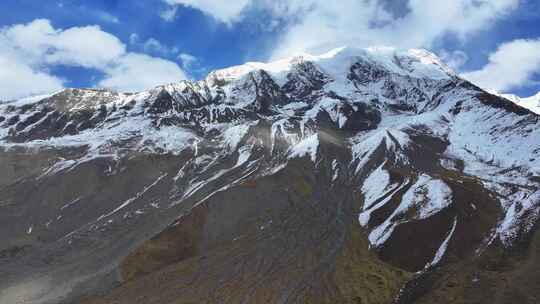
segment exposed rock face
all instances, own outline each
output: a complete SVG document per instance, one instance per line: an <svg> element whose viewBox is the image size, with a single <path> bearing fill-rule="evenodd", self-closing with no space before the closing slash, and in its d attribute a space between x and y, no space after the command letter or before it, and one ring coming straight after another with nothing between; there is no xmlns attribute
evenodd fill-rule
<svg viewBox="0 0 540 304"><path fill-rule="evenodd" d="M540 209L540 123L538 115L462 80L430 53L415 50L406 52L383 49L342 49L320 56L306 56L268 64L252 63L210 73L204 81L171 84L135 94L76 89L0 104L0 236L3 241L0 247L0 303L443 303L511 303L514 298L523 303L535 303L540 297L536 230Z"/></svg>

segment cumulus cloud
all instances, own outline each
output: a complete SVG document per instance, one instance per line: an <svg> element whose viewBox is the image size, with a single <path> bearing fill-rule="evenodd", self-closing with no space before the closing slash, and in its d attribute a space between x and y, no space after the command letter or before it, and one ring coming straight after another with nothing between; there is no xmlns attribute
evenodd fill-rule
<svg viewBox="0 0 540 304"><path fill-rule="evenodd" d="M198 10L223 22L228 23L238 19L241 13L252 0L231 0L227 1L219 0L166 0L164 1L171 6L161 13L161 17L166 20L169 21L173 20L177 11L177 5L187 6Z"/></svg>
<svg viewBox="0 0 540 304"><path fill-rule="evenodd" d="M176 17L176 15L178 10L178 6L174 5L172 5L168 7L160 13L160 17L164 20L169 22L173 21Z"/></svg>
<svg viewBox="0 0 540 304"><path fill-rule="evenodd" d="M96 17L103 21L116 24L120 23L120 20L115 16L107 12L103 11L96 11Z"/></svg>
<svg viewBox="0 0 540 304"><path fill-rule="evenodd" d="M458 71L466 64L469 59L468 55L464 52L460 50L451 51L443 50L438 54L441 59L451 68L456 71Z"/></svg>
<svg viewBox="0 0 540 304"><path fill-rule="evenodd" d="M133 34L130 34L129 39L129 43L132 45L137 44L139 40L139 35L135 33L131 33Z"/></svg>
<svg viewBox="0 0 540 304"><path fill-rule="evenodd" d="M125 52L125 47L119 39L112 35L103 31L97 26L77 27L73 27L66 30L57 30L53 28L49 20L42 19L38 19L28 24L21 24L5 28L1 31L0 38L5 49L9 48L11 53L22 59L35 63L61 64L81 66L89 68L101 68L109 62L121 55Z"/></svg>
<svg viewBox="0 0 540 304"><path fill-rule="evenodd" d="M182 5L198 9L220 21L230 23L243 20L244 17L263 12L272 16L268 22L268 27L276 20L285 21L287 25L272 57L277 58L303 52L321 52L344 45L357 46L388 45L405 48L418 47L429 47L439 38L446 34L453 34L462 39L466 39L470 34L488 28L496 21L519 6L520 0L455 0L449 1L415 0L392 1L388 0L342 0L338 1L318 0L231 0L227 1L215 0L162 0L171 5Z"/></svg>
<svg viewBox="0 0 540 304"><path fill-rule="evenodd" d="M122 90L139 90L158 84L164 79L170 81L174 76L178 80L185 79L186 75L175 63L158 58L127 52L126 47L117 37L104 31L98 26L73 27L66 29L55 29L47 19L38 19L26 24L21 24L0 28L0 84L0 99L12 99L27 95L44 93L59 89L64 85L63 81L49 72L48 68L60 65L95 69L104 73L107 81L112 87ZM140 75L140 69L137 64L147 69L146 75ZM120 76L117 69L123 69L126 74ZM153 76L157 81L151 82L145 78ZM132 78L132 83L127 82L126 77ZM139 81L138 76L146 79ZM120 79L115 82L116 76Z"/></svg>
<svg viewBox="0 0 540 304"><path fill-rule="evenodd" d="M178 55L178 59L180 59L182 63L183 68L187 70L189 70L192 66L198 62L198 58L190 54L186 53L182 53Z"/></svg>
<svg viewBox="0 0 540 304"><path fill-rule="evenodd" d="M183 70L179 68L176 64L170 61L141 54L129 53L118 60L111 66L105 70L107 77L99 83L100 87L110 88L129 91L136 91L162 84L178 81L187 77Z"/></svg>
<svg viewBox="0 0 540 304"><path fill-rule="evenodd" d="M534 75L540 71L540 39L533 40L519 39L500 45L498 49L490 55L488 63L480 70L464 73L462 76L472 82L484 88L506 91L525 86L533 82Z"/></svg>
<svg viewBox="0 0 540 304"><path fill-rule="evenodd" d="M37 71L26 65L18 62L12 58L0 53L0 99L9 100L28 95L36 95L61 89L63 86L63 81L56 77L43 72Z"/></svg>
<svg viewBox="0 0 540 304"><path fill-rule="evenodd" d="M510 11L518 7L519 0L457 0L451 1L409 0L407 6L407 12L402 16L395 18L387 8L384 1L369 0L365 1L345 0L337 2L319 0L302 1L304 8L308 4L309 10L303 10L299 17L298 22L294 23L289 27L276 50L273 57L281 57L303 51L321 51L344 45L364 46L377 45L390 45L403 48L430 47L439 38L446 34L453 34L462 39L466 39L471 34L490 27L496 21Z"/></svg>
<svg viewBox="0 0 540 304"><path fill-rule="evenodd" d="M145 52L150 53L156 53L164 55L173 55L179 52L178 48L174 47L169 47L161 43L161 42L154 38L150 38L144 42L142 46Z"/></svg>

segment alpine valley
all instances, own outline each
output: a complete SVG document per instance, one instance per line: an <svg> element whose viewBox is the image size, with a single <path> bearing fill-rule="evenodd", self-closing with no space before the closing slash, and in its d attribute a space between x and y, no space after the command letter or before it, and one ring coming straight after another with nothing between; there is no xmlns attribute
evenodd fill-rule
<svg viewBox="0 0 540 304"><path fill-rule="evenodd" d="M0 303L48 304L57 303L107 304L260 303L540 303L540 235L537 231L540 213L540 116L505 97L490 93L463 79L428 51L384 48L341 48L320 56L305 55L269 63L251 63L212 72L203 80L172 83L139 93L122 93L98 89L69 89L47 95L0 103Z"/></svg>

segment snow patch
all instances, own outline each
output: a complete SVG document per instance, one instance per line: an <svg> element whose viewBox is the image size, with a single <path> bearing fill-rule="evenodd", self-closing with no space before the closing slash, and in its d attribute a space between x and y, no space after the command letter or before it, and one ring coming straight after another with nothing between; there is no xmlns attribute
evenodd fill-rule
<svg viewBox="0 0 540 304"><path fill-rule="evenodd" d="M385 145L387 153L390 152L387 156L393 156L393 160L407 164L408 162L407 156L403 152L405 149L411 146L412 142L409 136L401 130L389 128L390 129L385 129L372 131L365 134L360 134L351 139L352 151L353 157L351 162L357 162L356 167L356 173L360 172L375 153L378 148L382 145Z"/></svg>
<svg viewBox="0 0 540 304"><path fill-rule="evenodd" d="M225 144L228 148L232 151L236 150L241 140L242 140L249 130L250 126L249 124L242 124L244 125L239 125L228 128L223 132L223 136Z"/></svg>
<svg viewBox="0 0 540 304"><path fill-rule="evenodd" d="M391 187L390 180L390 175L387 171L383 169L385 163L383 163L368 176L365 180L363 185L361 189L364 195L364 210L368 209L371 206Z"/></svg>
<svg viewBox="0 0 540 304"><path fill-rule="evenodd" d="M443 181L431 178L430 176L423 174L418 179L414 185L403 195L401 203L392 214L391 216L386 219L384 223L373 229L369 235L369 241L373 246L378 247L382 245L390 236L395 228L401 224L413 220L420 220L425 219L439 212L452 204L452 191ZM403 217L409 210L414 210L414 214L411 219Z"/></svg>
<svg viewBox="0 0 540 304"><path fill-rule="evenodd" d="M436 265L440 262L447 250L449 241L450 241L455 231L457 224L457 216L454 220L452 228L439 248L436 253L432 261L426 265L424 269L427 269Z"/></svg>
<svg viewBox="0 0 540 304"><path fill-rule="evenodd" d="M294 146L290 148L289 155L289 159L300 158L306 156L310 156L311 160L315 163L317 158L317 152L319 144L319 139L317 133L316 133L302 140Z"/></svg>

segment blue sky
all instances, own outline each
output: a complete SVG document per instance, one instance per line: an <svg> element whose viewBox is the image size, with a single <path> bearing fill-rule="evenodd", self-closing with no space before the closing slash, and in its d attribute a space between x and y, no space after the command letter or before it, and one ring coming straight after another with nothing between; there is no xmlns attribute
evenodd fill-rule
<svg viewBox="0 0 540 304"><path fill-rule="evenodd" d="M524 96L533 95L540 90L540 2L535 0L454 0L447 4L430 0L342 0L338 1L308 0L146 0L139 1L113 0L2 0L0 10L0 99L14 98L64 87L107 87L123 90L141 90L161 83L184 79L201 79L211 70L252 61L266 61L302 52L319 53L344 45L360 46L387 45L402 48L426 48L434 52L465 77L483 86Z"/></svg>

